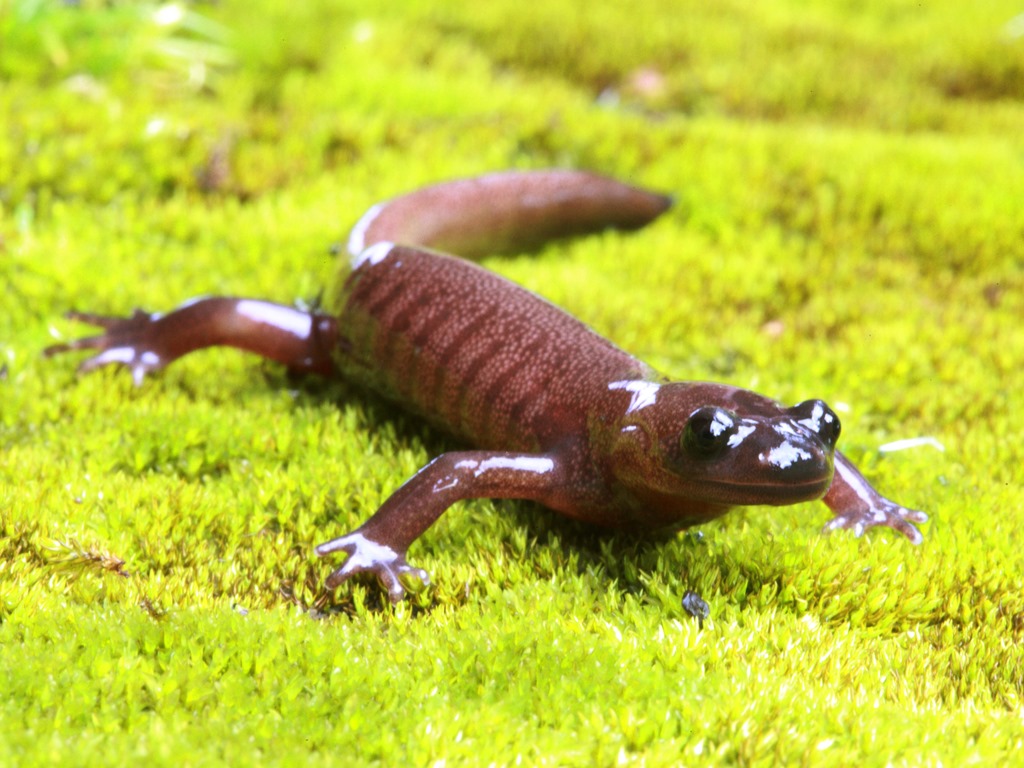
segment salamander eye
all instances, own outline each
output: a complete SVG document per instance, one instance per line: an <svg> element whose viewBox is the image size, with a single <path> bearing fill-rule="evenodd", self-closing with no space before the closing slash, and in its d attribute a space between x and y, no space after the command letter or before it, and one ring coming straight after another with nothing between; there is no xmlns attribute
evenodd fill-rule
<svg viewBox="0 0 1024 768"><path fill-rule="evenodd" d="M841 423L839 418L826 403L820 400L807 400L790 409L800 424L817 434L825 444L834 447L841 433Z"/></svg>
<svg viewBox="0 0 1024 768"><path fill-rule="evenodd" d="M735 416L728 411L716 407L706 406L695 411L690 415L681 439L684 450L693 457L707 459L712 458L724 451L736 430Z"/></svg>

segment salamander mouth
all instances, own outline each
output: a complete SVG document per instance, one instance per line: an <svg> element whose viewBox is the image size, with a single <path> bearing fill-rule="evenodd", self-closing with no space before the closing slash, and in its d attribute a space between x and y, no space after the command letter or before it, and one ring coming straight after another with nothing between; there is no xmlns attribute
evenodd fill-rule
<svg viewBox="0 0 1024 768"><path fill-rule="evenodd" d="M783 505L819 499L828 491L832 479L831 475L817 479L789 482L784 481L768 482L751 482L715 480L702 483L702 488L708 497L722 503L745 505Z"/></svg>

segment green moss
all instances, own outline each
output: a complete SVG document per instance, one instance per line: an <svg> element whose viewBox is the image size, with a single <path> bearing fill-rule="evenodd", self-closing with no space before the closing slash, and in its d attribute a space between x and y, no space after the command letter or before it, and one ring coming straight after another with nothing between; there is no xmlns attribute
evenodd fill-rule
<svg viewBox="0 0 1024 768"><path fill-rule="evenodd" d="M1007 0L969 8L958 2L664 3L595 6L452 2L395 8L391 2L195 4L169 25L135 3L0 2L0 556L0 764L309 764L899 764L1005 762L1021 749L1024 610L1020 477L1024 291L1024 112L1019 7ZM654 227L629 235L609 234L487 264L538 291L673 376L730 381L790 402L820 396L842 409L842 448L883 492L932 514L919 549L889 533L821 536L822 505L747 509L665 542L602 536L526 504L483 501L456 505L413 548L412 557L434 575L433 589L395 608L366 584L325 595L313 545L355 526L445 443L416 422L335 384L290 381L273 367L227 350L194 355L137 388L118 370L76 378L73 359L39 357L52 338L81 332L59 317L69 307L124 313L137 305L159 311L201 292L313 300L332 273L331 247L370 203L425 182L501 167L587 167L673 193L678 204ZM946 447L880 453L883 442L929 435ZM679 603L691 588L712 605L702 630Z"/></svg>

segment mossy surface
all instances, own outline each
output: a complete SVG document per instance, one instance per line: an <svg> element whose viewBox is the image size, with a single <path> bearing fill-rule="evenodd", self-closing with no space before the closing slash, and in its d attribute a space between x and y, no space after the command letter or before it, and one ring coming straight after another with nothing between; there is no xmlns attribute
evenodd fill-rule
<svg viewBox="0 0 1024 768"><path fill-rule="evenodd" d="M591 4L314 2L283 6L261 0L183 6L0 0L0 677L0 764L305 765L955 764L1008 762L1024 747L1024 498L1020 486L1024 454L1024 22L1018 2L820 2ZM279 369L231 350L196 353L135 389L124 370L76 377L72 357L42 359L43 347L83 331L60 318L64 310L165 310L199 293L313 301L333 270L330 249L369 204L426 182L502 168L554 165L592 169L674 194L674 210L646 231L588 238L487 265L542 293L637 355L676 377L728 381L789 402L820 396L841 410L844 450L887 496L930 513L920 548L887 531L822 536L823 505L747 509L663 542L604 536L526 504L482 501L455 506L414 546L410 557L434 575L431 591L391 608L372 585L346 585L328 599L312 546L362 522L399 483L449 443L418 423L337 383L291 380ZM679 604L688 589L708 600L712 615L701 627ZM941 444L882 454L881 444L924 436Z"/></svg>

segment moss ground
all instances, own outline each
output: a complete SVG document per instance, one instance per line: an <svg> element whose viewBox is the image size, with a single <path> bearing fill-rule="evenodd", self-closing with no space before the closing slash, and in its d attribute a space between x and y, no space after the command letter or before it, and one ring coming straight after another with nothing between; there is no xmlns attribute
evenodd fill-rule
<svg viewBox="0 0 1024 768"><path fill-rule="evenodd" d="M232 2L175 6L0 0L0 680L0 764L302 765L671 765L945 765L1009 761L1024 748L1024 498L1021 491L1024 339L1024 21L1019 2L647 2L624 4L473 2ZM72 358L41 359L45 345L81 331L60 317L69 307L115 312L167 308L200 293L313 300L333 269L330 248L370 203L425 182L506 167L590 168L675 194L677 206L646 232L590 238L488 265L539 291L672 376L729 381L790 402L820 396L843 410L842 448L888 496L931 513L920 548L889 533L819 535L825 507L751 508L664 542L602 537L525 504L481 502L457 505L412 549L437 586L395 609L360 584L325 597L312 546L363 521L389 492L446 444L415 422L332 383L291 381L278 369L229 350L196 354L135 389L122 370L76 378ZM689 588L711 604L702 628L679 605ZM880 444L925 436L942 444L882 454Z"/></svg>

